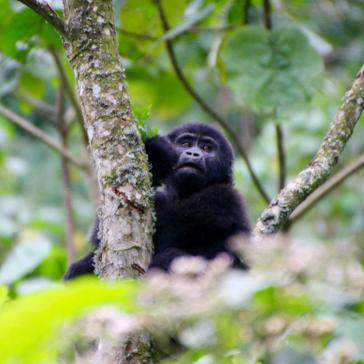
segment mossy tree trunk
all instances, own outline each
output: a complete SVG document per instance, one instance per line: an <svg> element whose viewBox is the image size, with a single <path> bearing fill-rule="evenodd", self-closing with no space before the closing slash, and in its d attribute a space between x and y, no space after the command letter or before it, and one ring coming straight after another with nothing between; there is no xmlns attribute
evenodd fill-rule
<svg viewBox="0 0 364 364"><path fill-rule="evenodd" d="M118 46L115 33L112 4L112 0L64 0L64 42L68 58L75 73L81 106L101 194L101 202L99 211L100 223L100 238L103 243L98 252L96 260L96 271L102 277L112 279L123 277L137 277L148 265L152 249L151 239L152 233L152 208L150 190L149 169L144 147L140 138L132 112L123 70L118 52Z"/></svg>

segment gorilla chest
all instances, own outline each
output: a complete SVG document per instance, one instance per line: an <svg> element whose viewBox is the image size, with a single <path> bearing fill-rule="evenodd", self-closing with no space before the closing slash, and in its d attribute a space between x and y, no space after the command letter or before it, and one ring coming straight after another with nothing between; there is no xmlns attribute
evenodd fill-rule
<svg viewBox="0 0 364 364"><path fill-rule="evenodd" d="M171 203L161 206L156 205L156 230L153 239L156 252L170 247L187 249L191 251L199 247L206 247L218 244L224 245L224 242L227 236L226 232L217 225L213 223L215 219L210 217L208 212L201 205L193 207L177 203Z"/></svg>

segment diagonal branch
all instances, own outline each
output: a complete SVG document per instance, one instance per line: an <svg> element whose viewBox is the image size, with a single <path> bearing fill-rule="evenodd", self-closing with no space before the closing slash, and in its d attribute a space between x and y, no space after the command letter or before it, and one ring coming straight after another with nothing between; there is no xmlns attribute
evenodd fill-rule
<svg viewBox="0 0 364 364"><path fill-rule="evenodd" d="M285 187L263 212L260 217L255 228L255 234L271 234L276 232L286 224L292 211L310 194L327 180L333 168L337 163L339 157L352 134L355 126L364 108L364 64L356 77L351 88L344 96L343 102L324 139L316 155L309 165L291 182Z"/></svg>
<svg viewBox="0 0 364 364"><path fill-rule="evenodd" d="M25 130L30 134L43 142L56 151L76 166L81 169L87 171L88 167L82 162L71 154L68 150L63 147L56 142L40 129L35 126L28 121L24 118L16 114L0 104L0 114L4 116L7 119L20 127Z"/></svg>
<svg viewBox="0 0 364 364"><path fill-rule="evenodd" d="M21 90L15 90L14 95L17 99L21 101L25 101L28 104L39 113L41 114L48 119L51 119L52 122L54 122L56 118L56 111L53 105L48 104L48 103L41 100L35 98L30 94Z"/></svg>
<svg viewBox="0 0 364 364"><path fill-rule="evenodd" d="M319 202L328 194L342 183L349 177L357 172L364 167L364 155L362 155L343 168L329 179L309 196L308 198L295 209L291 215L289 221L289 225L294 223Z"/></svg>
<svg viewBox="0 0 364 364"><path fill-rule="evenodd" d="M87 134L84 125L82 111L72 86L67 76L64 68L60 58L57 52L54 48L50 47L49 49L52 55L61 80L65 88L70 99L72 105L77 115L77 119L80 125L83 139L85 147L87 147L89 143Z"/></svg>
<svg viewBox="0 0 364 364"><path fill-rule="evenodd" d="M75 233L75 225L73 209L71 186L71 179L70 175L69 162L62 155L61 161L63 181L64 197L64 202L66 219L65 224L66 245L67 257L67 261L68 265L72 264L75 259L75 243L74 239ZM67 139L68 135L64 115L64 85L61 80L57 101L57 125L62 145L65 149L67 146Z"/></svg>
<svg viewBox="0 0 364 364"><path fill-rule="evenodd" d="M64 25L63 21L57 14L50 6L48 3L44 2L40 2L36 0L17 0L19 1L27 6L33 10L44 19L49 23L63 36L66 34Z"/></svg>
<svg viewBox="0 0 364 364"><path fill-rule="evenodd" d="M190 84L179 65L177 60L172 41L168 39L165 41L169 57L173 68L178 78L186 90L195 100L205 112L211 116L225 131L227 133L243 159L246 165L253 182L255 186L264 200L269 203L270 199L267 193L263 187L251 164L246 152L242 144L229 124L215 111L210 107ZM157 4L163 28L165 32L169 32L170 27L160 0L155 0L156 4Z"/></svg>

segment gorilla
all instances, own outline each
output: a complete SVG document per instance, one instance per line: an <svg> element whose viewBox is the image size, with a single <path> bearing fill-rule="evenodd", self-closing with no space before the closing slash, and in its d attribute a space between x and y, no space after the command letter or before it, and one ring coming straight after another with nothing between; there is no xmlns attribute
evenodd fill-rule
<svg viewBox="0 0 364 364"><path fill-rule="evenodd" d="M188 124L178 127L165 136L156 136L145 140L146 151L151 165L152 175L152 185L154 189L154 202L156 217L156 229L153 237L154 251L149 268L158 268L168 272L172 262L175 258L183 256L200 256L208 260L215 258L219 253L226 253L231 257L232 267L246 269L247 267L229 248L228 242L231 237L238 234L249 235L251 230L242 198L233 186L232 165L234 157L231 145L221 133L213 127L206 124ZM82 274L93 273L93 251L85 257L71 265L65 276L66 280ZM100 243L98 236L98 220L97 218L91 238L91 242L96 248Z"/></svg>

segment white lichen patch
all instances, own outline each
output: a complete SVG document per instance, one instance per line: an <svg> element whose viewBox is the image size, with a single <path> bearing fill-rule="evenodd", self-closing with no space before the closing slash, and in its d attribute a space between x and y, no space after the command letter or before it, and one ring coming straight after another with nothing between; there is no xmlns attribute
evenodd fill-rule
<svg viewBox="0 0 364 364"><path fill-rule="evenodd" d="M116 105L118 104L118 100L111 94L106 94L103 96L103 100L104 100L108 103L112 105Z"/></svg>
<svg viewBox="0 0 364 364"><path fill-rule="evenodd" d="M96 84L97 85L93 85L92 87L92 90L94 97L98 98L100 96L100 92L101 90L100 86Z"/></svg>
<svg viewBox="0 0 364 364"><path fill-rule="evenodd" d="M94 134L94 129L92 125L90 125L87 129L87 133L89 141L91 142L93 138Z"/></svg>

